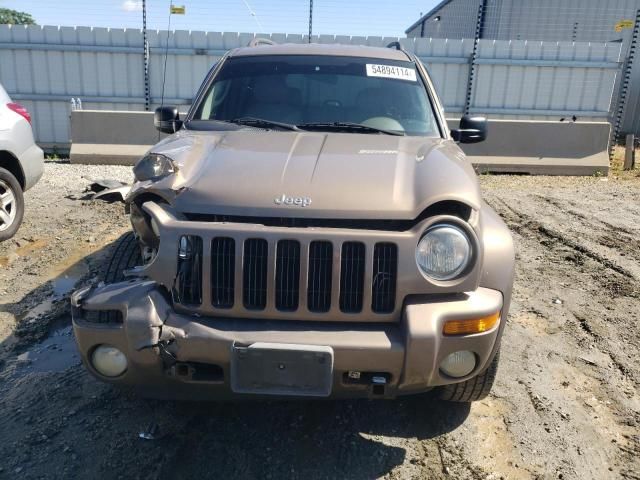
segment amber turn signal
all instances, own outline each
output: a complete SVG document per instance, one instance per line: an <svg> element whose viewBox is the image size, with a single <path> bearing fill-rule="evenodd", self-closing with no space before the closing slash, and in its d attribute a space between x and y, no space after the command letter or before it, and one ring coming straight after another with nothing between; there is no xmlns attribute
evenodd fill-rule
<svg viewBox="0 0 640 480"><path fill-rule="evenodd" d="M495 313L485 317L463 320L450 320L445 322L443 330L444 335L465 335L485 332L491 330L496 325L500 318L500 312Z"/></svg>

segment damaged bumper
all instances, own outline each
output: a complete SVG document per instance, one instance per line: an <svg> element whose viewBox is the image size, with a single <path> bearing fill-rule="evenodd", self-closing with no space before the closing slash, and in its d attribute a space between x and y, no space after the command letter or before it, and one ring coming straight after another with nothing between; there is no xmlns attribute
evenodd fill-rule
<svg viewBox="0 0 640 480"><path fill-rule="evenodd" d="M83 362L90 372L101 380L134 387L146 396L185 399L218 399L275 395L281 396L388 397L426 391L436 386L463 381L480 373L491 361L501 329L501 319L490 331L466 336L446 336L442 334L444 321L469 319L491 315L502 310L504 297L498 291L482 288L470 293L435 300L431 297L414 297L405 303L400 321L395 323L327 323L284 320L229 319L180 314L173 310L162 288L152 281L133 280L126 282L79 290L72 297L73 328ZM124 353L127 360L126 372L114 378L102 376L92 364L92 354L99 345L112 346ZM470 374L455 379L445 376L440 369L441 362L450 354L462 350L474 352L476 363Z"/></svg>

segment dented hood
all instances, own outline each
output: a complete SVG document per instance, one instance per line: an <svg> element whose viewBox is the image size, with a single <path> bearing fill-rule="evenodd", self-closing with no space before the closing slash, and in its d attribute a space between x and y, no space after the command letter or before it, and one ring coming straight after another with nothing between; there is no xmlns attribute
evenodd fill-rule
<svg viewBox="0 0 640 480"><path fill-rule="evenodd" d="M178 165L179 173L160 182L137 187L161 192L165 198L170 198L177 211L188 213L254 216L374 219L414 219L430 204L445 200L458 200L476 209L480 208L481 197L475 173L459 148L451 141L432 138L367 134L301 132L280 132L245 129L225 132L182 131L158 144L150 151L167 155Z"/></svg>

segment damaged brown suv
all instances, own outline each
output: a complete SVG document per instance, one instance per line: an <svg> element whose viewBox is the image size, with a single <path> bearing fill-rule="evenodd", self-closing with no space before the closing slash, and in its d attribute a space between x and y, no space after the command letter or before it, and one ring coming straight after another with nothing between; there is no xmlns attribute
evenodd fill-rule
<svg viewBox="0 0 640 480"><path fill-rule="evenodd" d="M74 332L86 368L101 381L136 387L143 395L174 398L335 397L387 398L437 389L443 399L469 402L487 396L497 369L501 336L505 326L513 281L514 255L511 235L499 217L482 200L475 172L456 143L483 141L487 124L482 118L464 117L458 130L449 131L436 92L422 63L396 45L385 48L327 45L257 45L230 51L211 69L183 121L175 107L160 107L154 116L157 129L172 134L153 147L134 167L136 181L127 199L134 233L121 238L109 266L105 283L79 290L72 297Z"/></svg>

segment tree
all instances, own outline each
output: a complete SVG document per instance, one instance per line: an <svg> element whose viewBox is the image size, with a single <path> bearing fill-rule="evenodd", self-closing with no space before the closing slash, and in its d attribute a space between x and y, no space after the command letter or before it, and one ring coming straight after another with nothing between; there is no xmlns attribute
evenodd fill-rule
<svg viewBox="0 0 640 480"><path fill-rule="evenodd" d="M35 21L31 15L27 13L9 9L0 8L0 24L28 25L32 25L35 24Z"/></svg>

